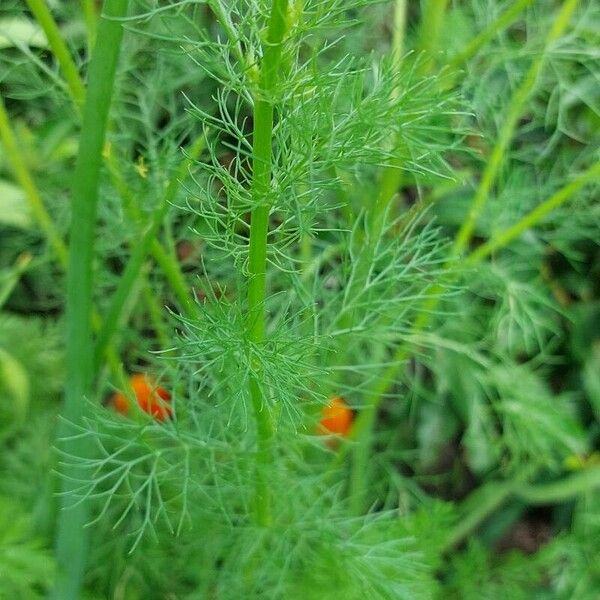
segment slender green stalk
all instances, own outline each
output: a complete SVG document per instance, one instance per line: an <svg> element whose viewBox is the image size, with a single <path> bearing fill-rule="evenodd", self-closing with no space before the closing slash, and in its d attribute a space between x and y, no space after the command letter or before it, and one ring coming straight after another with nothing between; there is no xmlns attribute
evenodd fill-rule
<svg viewBox="0 0 600 600"><path fill-rule="evenodd" d="M207 3L223 29L233 49L235 56L244 69L248 66L247 61L240 43L240 40L230 16L228 8L224 6L221 0L208 0Z"/></svg>
<svg viewBox="0 0 600 600"><path fill-rule="evenodd" d="M444 23L448 0L424 0L419 31L418 49L424 53L423 61L421 64L421 72L425 74L428 73L436 62L435 56L439 49L440 38Z"/></svg>
<svg viewBox="0 0 600 600"><path fill-rule="evenodd" d="M15 264L8 274L9 275L3 274L0 289L0 309L2 308L10 296L12 292L24 273L26 272L33 258L32 254L24 253L17 257Z"/></svg>
<svg viewBox="0 0 600 600"><path fill-rule="evenodd" d="M487 43L492 39L501 31L511 24L522 12L532 4L536 0L516 0L487 27L471 40L464 49L452 57L448 63L451 68L457 68L464 64L471 58Z"/></svg>
<svg viewBox="0 0 600 600"><path fill-rule="evenodd" d="M144 260L151 250L153 256L162 269L174 291L184 313L191 319L195 316L196 306L190 294L184 277L178 265L173 258L156 240L156 236L189 168L205 148L206 138L202 134L190 147L188 157L181 162L171 178L158 207L155 211L141 238L136 244L118 284L105 318L104 325L97 338L95 353L95 364L99 366L121 319L124 307L130 296L136 281L141 271ZM175 261L176 268L172 266Z"/></svg>
<svg viewBox="0 0 600 600"><path fill-rule="evenodd" d="M479 263L496 251L505 247L526 230L536 226L553 210L573 198L576 192L589 183L597 182L600 177L600 162L597 162L553 195L523 217L514 225L497 234L490 240L476 249L464 259L466 265L473 265ZM377 382L370 397L375 407L379 406L380 400L390 390L404 361L410 357L410 351L405 343L398 347L392 363ZM439 294L444 290L441 286L434 286L429 290L429 295L411 329L411 335L419 334L428 325L440 298ZM353 436L359 438L368 427L374 417L374 413L371 409L371 402L367 402L367 406L358 418L353 429ZM379 400L373 400L376 396Z"/></svg>
<svg viewBox="0 0 600 600"><path fill-rule="evenodd" d="M530 68L524 80L512 96L508 110L508 115L500 133L499 139L485 168L480 185L474 197L467 217L457 234L452 249L452 255L446 266L447 273L456 264L455 262L470 241L476 221L489 197L490 192L504 159L505 153L512 139L519 119L527 101L531 96L545 62L549 47L563 34L577 5L578 0L565 0L546 38L545 47ZM401 344L397 349L390 365L376 382L367 396L364 407L355 423L352 436L356 441L353 451L353 465L350 478L351 500L356 513L362 508L368 463L371 453L373 428L378 408L383 398L393 385L397 375L403 364L410 356L410 350L406 344ZM432 286L411 329L412 333L417 333L423 330L429 323L440 298L444 281Z"/></svg>
<svg viewBox="0 0 600 600"><path fill-rule="evenodd" d="M253 169L251 192L254 206L251 213L248 272L248 313L247 324L249 340L254 344L261 344L265 338L265 324L266 274L269 215L270 209L269 194L271 186L272 166L272 142L274 111L273 97L278 81L278 74L283 40L286 33L288 0L273 0L260 70L260 78L254 107L253 154ZM250 379L249 387L257 428L258 440L255 507L257 524L268 526L271 520L270 497L266 470L272 461L272 446L273 424L259 381L260 373Z"/></svg>
<svg viewBox="0 0 600 600"><path fill-rule="evenodd" d="M387 166L382 173L374 206L372 220L374 228L379 228L383 217L390 203L400 188L402 177L402 165L400 161L396 161L393 165ZM406 0L396 0L394 14L394 27L391 51L392 63L394 67L394 72L399 75L403 58L407 5ZM400 86L395 86L392 92L393 99L397 99L400 93ZM402 140L394 139L393 144L397 148Z"/></svg>
<svg viewBox="0 0 600 600"><path fill-rule="evenodd" d="M577 191L591 182L598 182L600 178L600 160L562 188L523 217L515 224L496 235L473 251L466 259L467 263L476 263L491 255L495 251L506 246L525 231L535 226L540 222L551 212L572 198Z"/></svg>
<svg viewBox="0 0 600 600"><path fill-rule="evenodd" d="M391 54L393 63L395 67L395 71L399 72L403 58L404 48L404 42L406 30L407 0L395 0L394 7L394 25L392 37L392 43Z"/></svg>
<svg viewBox="0 0 600 600"><path fill-rule="evenodd" d="M159 349L168 349L171 343L167 329L164 320L164 311L145 273L142 271L141 283L142 281L142 295L146 304L150 318L158 343Z"/></svg>
<svg viewBox="0 0 600 600"><path fill-rule="evenodd" d="M179 180L185 176L187 170L193 160L185 159L175 173L176 179L170 181L166 191L146 230L142 237L141 243L137 244L132 259L135 255L135 266L131 265L129 273L125 273L119 284L125 299L127 286L134 282L146 254L151 254L163 272L181 306L184 313L189 316L194 316L194 303L179 264L174 256L166 250L156 236L179 187ZM110 173L112 182L121 197L127 216L138 225L142 226L144 218L140 209L138 200L131 191L113 155L109 152L103 154ZM191 149L194 157L200 154L205 145L205 139L202 135L193 145ZM125 284L122 279L133 278L129 283Z"/></svg>
<svg viewBox="0 0 600 600"><path fill-rule="evenodd" d="M600 468L589 468L555 482L540 484L526 484L516 481L491 483L487 495L482 498L479 491L473 492L473 498L469 497L464 504L471 504L474 508L468 511L451 531L445 541L442 552L448 552L466 539L497 510L512 498L517 498L531 505L547 505L569 501L579 495L597 489L600 485Z"/></svg>
<svg viewBox="0 0 600 600"><path fill-rule="evenodd" d="M563 502L567 501L579 495L600 487L600 468L596 467L585 469L561 480L549 483L532 485L524 485L517 488L515 492L517 496L529 504L536 505L546 505Z"/></svg>
<svg viewBox="0 0 600 600"><path fill-rule="evenodd" d="M65 268L67 264L67 248L46 209L40 194L27 165L26 161L19 147L10 123L9 117L2 96L0 96L0 137L6 152L6 156L16 179L23 190L31 211L52 247L61 266Z"/></svg>
<svg viewBox="0 0 600 600"><path fill-rule="evenodd" d="M84 16L84 20L86 25L87 35L88 52L91 54L96 39L97 17L97 12L94 0L81 0L82 11Z"/></svg>
<svg viewBox="0 0 600 600"><path fill-rule="evenodd" d="M69 90L74 103L78 106L82 105L85 97L85 89L69 52L61 36L57 25L47 7L44 0L27 0L33 13L46 34L53 52L60 65L68 85ZM190 295L178 265L161 246L157 240L150 240L150 250L158 264L160 265L184 310L189 313L192 311L193 301ZM96 13L93 3L88 0L82 0L89 35L95 36ZM119 178L117 188L125 200L130 199L131 195L123 179ZM112 174L114 167L114 161L110 162L110 155L107 160ZM66 265L66 247L63 259ZM141 266L141 259L138 265Z"/></svg>
<svg viewBox="0 0 600 600"><path fill-rule="evenodd" d="M46 36L53 53L57 60L75 103L80 107L83 105L85 94L85 89L76 66L73 60L56 23L45 1L46 0L26 0L28 5L36 20L43 30Z"/></svg>
<svg viewBox="0 0 600 600"><path fill-rule="evenodd" d="M93 352L91 323L93 283L92 279L96 212L101 161L109 109L113 91L116 68L124 29L118 19L126 16L129 0L105 0L104 11L106 18L100 19L97 43L91 60L89 72L89 85L83 112L83 123L73 185L71 236L66 300L67 340L66 349L67 381L63 416L66 422L80 424L84 415L84 398L91 392L94 376ZM57 526L56 553L59 569L53 596L56 600L73 600L79 597L87 552L87 506L84 501L72 508L74 483L66 477L62 482L63 498ZM85 456L88 444L82 439L58 440L64 452L76 456Z"/></svg>
<svg viewBox="0 0 600 600"><path fill-rule="evenodd" d="M545 45L535 59L522 82L512 95L506 118L498 135L498 141L494 147L467 215L456 237L454 245L454 255L460 255L470 242L477 220L489 198L490 193L504 160L506 152L513 137L519 120L534 90L547 58L550 47L564 33L579 0L565 0L546 38Z"/></svg>

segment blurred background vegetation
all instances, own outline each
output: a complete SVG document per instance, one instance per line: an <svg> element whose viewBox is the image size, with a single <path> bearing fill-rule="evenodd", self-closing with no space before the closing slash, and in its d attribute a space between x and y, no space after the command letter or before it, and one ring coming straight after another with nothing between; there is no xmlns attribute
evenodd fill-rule
<svg viewBox="0 0 600 600"><path fill-rule="evenodd" d="M112 357L103 362L84 425L73 432L92 439L99 452L88 462L56 454L56 437L65 386L65 266L59 245L69 240L71 189L81 123L77 101L44 34L25 1L4 0L0 8L0 95L2 99L0 169L0 598L39 598L49 593L55 574L54 544L60 472L75 466L81 495L91 499L92 539L82 598L198 598L598 598L600 594L600 211L597 170L600 117L600 5L592 0L576 2L567 27L549 44L547 36L567 2L483 0L305 3L339 11L306 27L299 55L317 74L290 70L281 101L291 116L275 134L278 190L269 282L274 341L264 359L286 418L277 437L284 493L274 501L285 528L265 533L243 521L250 493L246 477L252 444L237 352L245 343L240 305L247 237L244 221L252 120L247 80L238 76L217 3L131 1L118 67L101 175L94 266L94 307L106 316L129 260L172 181L178 181L156 237L168 258L154 248L144 260L116 328ZM360 420L369 390L399 343L408 348L375 416L367 472L361 475L360 518L348 507L346 443L326 444L314 434L321 407L332 393L343 396ZM523 102L465 252L475 252L596 165L596 172L552 212L480 262L456 265L450 282L440 273L503 135L516 98L537 60L541 68ZM114 414L110 396L135 372L150 373L170 390L177 417L166 424ZM94 42L97 2L46 2L84 83ZM361 220L386 184L392 187L387 219L369 262L374 292L349 304L344 295L359 275L353 265L364 237ZM242 46L247 53L262 40L245 15L271 4L237 2L228 7L234 25L251 30ZM425 328L413 330L431 281L444 284ZM362 101L343 136L328 146L329 122L344 122L355 95ZM401 170L386 176L396 132L405 139ZM302 132L320 142L308 178ZM384 102L398 86L393 69L401 68L398 113ZM184 290L175 288L164 261L178 264ZM351 336L344 338L343 308L356 320ZM38 194L59 243L54 242L35 200ZM330 480L322 475L337 452L343 456ZM207 143L190 158L190 149L205 133ZM312 330L324 339L312 346Z"/></svg>

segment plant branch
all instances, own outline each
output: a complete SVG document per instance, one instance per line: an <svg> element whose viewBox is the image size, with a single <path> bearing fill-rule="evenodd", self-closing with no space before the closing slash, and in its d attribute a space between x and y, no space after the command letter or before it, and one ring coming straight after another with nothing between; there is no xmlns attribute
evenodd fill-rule
<svg viewBox="0 0 600 600"><path fill-rule="evenodd" d="M85 89L77 68L66 45L58 27L45 1L46 0L26 0L26 1L36 20L44 32L54 55L56 57L73 99L78 108L82 107L85 97Z"/></svg>
<svg viewBox="0 0 600 600"><path fill-rule="evenodd" d="M91 60L89 72L89 85L83 110L83 122L73 184L72 216L66 299L67 342L66 346L67 380L64 407L62 413L65 423L80 424L84 415L84 398L90 394L94 378L94 356L91 325L95 228L101 161L109 109L113 92L116 69L124 29L119 19L126 16L129 0L105 0L104 11L106 18L100 19L97 43ZM63 499L57 527L56 550L59 570L53 596L57 600L69 600L78 598L87 554L87 532L85 525L88 519L86 502L81 502L75 507L69 506L69 496L74 490L74 484L68 477L62 480ZM63 450L74 456L85 456L88 444L84 439L72 438L59 442ZM58 437L66 433L64 427Z"/></svg>
<svg viewBox="0 0 600 600"><path fill-rule="evenodd" d="M474 492L472 497L467 498L463 503L470 504L474 507L463 515L459 522L450 532L446 539L442 548L442 553L446 553L460 544L468 537L496 511L512 498L517 498L530 505L549 505L568 501L577 496L600 487L600 468L589 468L554 482L539 484L524 484L520 481L496 482L491 484L487 494L483 498L479 490Z"/></svg>
<svg viewBox="0 0 600 600"><path fill-rule="evenodd" d="M16 179L24 192L32 213L51 245L59 263L65 269L67 265L68 255L67 248L46 209L40 194L27 165L26 161L18 145L15 134L12 129L7 111L2 96L0 96L0 137L5 149L7 158Z"/></svg>
<svg viewBox="0 0 600 600"><path fill-rule="evenodd" d="M547 58L551 45L564 33L579 0L565 0L546 38L544 47L530 67L524 79L512 95L507 112L507 116L498 134L498 140L492 151L483 173L481 180L466 217L456 236L453 248L454 255L460 255L469 244L478 218L488 200L491 191L504 160L506 152L513 138L519 120L534 90Z"/></svg>
<svg viewBox="0 0 600 600"><path fill-rule="evenodd" d="M95 365L99 366L106 350L119 325L125 305L129 299L138 277L141 272L143 263L147 255L151 252L156 261L162 269L177 297L185 314L192 319L195 315L195 305L190 295L182 273L178 266L174 269L172 257L156 240L156 236L188 170L193 163L200 155L205 147L206 139L204 134L197 138L190 148L188 157L182 161L172 176L161 200L141 238L136 244L114 293L106 315L104 325L97 338L95 353Z"/></svg>
<svg viewBox="0 0 600 600"><path fill-rule="evenodd" d="M600 181L600 161L597 162L527 214L512 226L497 234L473 251L466 259L466 263L477 263L491 255L495 251L506 246L525 231L534 227L550 213L573 197L577 191L589 183Z"/></svg>
<svg viewBox="0 0 600 600"><path fill-rule="evenodd" d="M283 40L286 33L288 0L273 0L261 65L257 97L254 104L253 163L251 190L253 205L251 215L248 272L248 313L247 324L249 341L254 345L263 344L265 337L266 265L272 167L272 142L274 111L273 97L278 81L278 74ZM263 526L269 525L271 520L270 495L265 471L272 462L272 444L273 424L259 381L260 373L251 377L249 387L257 428L258 439L255 510L257 523Z"/></svg>
<svg viewBox="0 0 600 600"><path fill-rule="evenodd" d="M485 29L472 39L466 47L451 58L448 63L449 67L453 69L460 67L470 59L487 43L499 32L508 26L527 8L536 0L516 0Z"/></svg>

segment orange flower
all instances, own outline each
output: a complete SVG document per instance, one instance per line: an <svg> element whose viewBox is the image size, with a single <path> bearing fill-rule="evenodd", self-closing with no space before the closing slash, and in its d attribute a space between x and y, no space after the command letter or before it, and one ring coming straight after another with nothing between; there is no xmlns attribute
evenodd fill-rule
<svg viewBox="0 0 600 600"><path fill-rule="evenodd" d="M347 436L351 429L353 418L353 412L342 397L338 396L333 396L330 400L329 404L322 409L322 417L319 423L319 432L325 434L334 434L343 436Z"/></svg>
<svg viewBox="0 0 600 600"><path fill-rule="evenodd" d="M158 387L154 384L150 378L143 374L134 374L130 376L129 383L134 393L140 408L145 412L151 415L158 421L162 421L172 416L172 411L168 403L172 397L164 388ZM128 399L126 395L120 392L116 392L111 399L112 406L119 412L123 414L128 414L130 408Z"/></svg>

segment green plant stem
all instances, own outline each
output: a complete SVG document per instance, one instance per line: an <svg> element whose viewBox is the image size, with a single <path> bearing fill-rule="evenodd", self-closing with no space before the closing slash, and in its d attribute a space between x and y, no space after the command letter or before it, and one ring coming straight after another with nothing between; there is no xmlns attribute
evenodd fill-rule
<svg viewBox="0 0 600 600"><path fill-rule="evenodd" d="M179 264L173 255L168 252L155 237L150 244L150 252L165 276L179 303L184 314L190 317L195 316L196 307L188 285L182 272Z"/></svg>
<svg viewBox="0 0 600 600"><path fill-rule="evenodd" d="M375 203L372 210L373 227L378 228L390 203L400 188L402 177L402 163L399 159L392 164L384 168L381 175ZM392 62L395 74L399 76L403 57L407 6L406 0L396 0L394 14L394 26L391 53ZM395 86L392 92L392 100L399 98L400 90L399 86ZM393 145L396 149L402 141L394 138Z"/></svg>
<svg viewBox="0 0 600 600"><path fill-rule="evenodd" d="M516 0L487 27L471 40L462 51L456 54L449 60L448 65L450 68L455 69L466 63L470 59L487 43L502 30L509 26L522 12L532 4L536 0Z"/></svg>
<svg viewBox="0 0 600 600"><path fill-rule="evenodd" d="M67 336L66 350L67 378L65 401L62 415L66 423L81 424L85 410L84 398L90 394L94 378L94 359L91 324L93 282L92 278L96 214L99 178L106 127L123 33L123 29L119 19L126 16L129 0L105 0L104 15L99 24L98 39L89 67L89 85L83 110L83 122L73 184L71 236L67 280L66 308ZM74 600L79 597L87 552L87 506L84 501L72 508L75 485L68 477L62 480L62 506L57 523L56 555L59 568L53 596L56 600ZM66 432L64 426L58 436L61 449L70 455L85 456L88 444L80 438L61 440Z"/></svg>
<svg viewBox="0 0 600 600"><path fill-rule="evenodd" d="M549 483L530 485L524 485L520 486L515 490L515 494L522 500L531 505L546 505L563 502L567 501L579 495L600 487L600 468L594 467L585 469L561 480Z"/></svg>
<svg viewBox="0 0 600 600"><path fill-rule="evenodd" d="M19 147L10 123L9 117L2 96L0 96L0 137L6 152L6 156L16 179L24 192L32 213L51 245L61 266L66 269L68 258L67 248L48 213L45 207L37 187L29 170L25 159Z"/></svg>
<svg viewBox="0 0 600 600"><path fill-rule="evenodd" d="M600 160L571 181L553 195L523 217L516 223L503 231L498 233L467 256L466 262L473 264L479 262L497 250L506 246L525 231L535 226L554 210L572 198L577 191L589 183L596 182L600 179Z"/></svg>
<svg viewBox="0 0 600 600"><path fill-rule="evenodd" d="M577 191L589 183L597 182L600 177L600 162L597 162L519 220L516 224L497 234L487 242L479 247L464 259L465 265L473 266L490 256L494 252L505 247L525 231L536 226L553 210L573 198ZM372 431L378 408L382 400L392 387L404 362L410 358L411 351L407 342L398 346L391 365L387 368L376 382L366 400L365 405L357 418L352 431L352 439L359 440L367 447L371 444ZM443 287L438 284L429 289L429 297L424 301L418 316L411 329L411 335L416 335L427 327L443 292ZM354 453L355 464L351 473L351 486L361 486L354 478L360 478L368 460L369 453ZM335 459L334 466L340 463L349 446L345 445Z"/></svg>
<svg viewBox="0 0 600 600"><path fill-rule="evenodd" d="M177 263L177 268L173 267L174 258L158 243L153 244L160 228L188 170L204 149L206 142L206 136L202 135L195 140L189 150L188 157L181 162L170 180L165 193L140 239L136 244L123 273L120 278L104 320L104 325L97 337L95 352L95 365L99 366L121 320L123 311L141 271L144 260L152 249L152 254L167 278L187 318L194 318L196 314L196 306L188 291L188 287Z"/></svg>
<svg viewBox="0 0 600 600"><path fill-rule="evenodd" d="M142 295L146 304L149 316L153 326L158 343L158 348L163 350L170 347L171 342L164 321L164 315L163 308L156 296L144 271L143 270L141 279L142 285Z"/></svg>
<svg viewBox="0 0 600 600"><path fill-rule="evenodd" d="M85 96L85 89L76 66L73 60L56 23L44 0L26 0L29 7L39 25L43 29L53 53L57 60L67 83L72 97L78 107L82 107Z"/></svg>
<svg viewBox="0 0 600 600"><path fill-rule="evenodd" d="M513 497L523 501L529 505L549 505L568 501L583 493L589 492L600 487L600 467L586 469L555 482L540 484L525 484L519 481L505 482L498 482L491 484L491 492L487 494L485 498L481 498L478 492L474 492L476 502L470 497L465 500L464 504L470 504L474 507L464 514L457 525L451 530L446 539L442 548L442 553L447 553L464 541L470 535L496 511Z"/></svg>
<svg viewBox="0 0 600 600"><path fill-rule="evenodd" d="M420 70L422 74L427 74L432 68L436 61L435 56L439 49L440 38L444 23L448 0L423 0L423 8L419 30L418 49L424 53L423 61Z"/></svg>
<svg viewBox="0 0 600 600"><path fill-rule="evenodd" d="M515 131L519 119L527 101L533 92L545 61L549 47L563 34L577 5L578 0L565 0L546 38L544 49L531 66L524 80L514 93L511 99L506 120L501 130L499 139L485 168L480 185L474 197L467 217L457 234L451 252L451 256L446 265L446 272L450 273L457 260L470 241L476 221L487 200ZM373 430L378 408L382 400L392 387L403 364L412 355L406 343L398 347L389 366L368 393L362 410L353 427L352 437L355 441L353 449L353 462L350 476L351 502L354 512L361 512L364 501L364 491L367 484L368 462L371 456ZM422 331L429 323L440 298L446 277L443 281L432 286L429 290L411 330L413 334Z"/></svg>
<svg viewBox="0 0 600 600"><path fill-rule="evenodd" d="M563 34L577 5L578 0L565 0L546 38L544 47L539 53L530 67L524 79L512 95L508 108L506 117L498 135L498 140L492 151L483 173L481 180L466 217L456 236L453 251L454 255L460 255L470 242L477 220L489 198L491 191L504 160L506 152L512 140L519 120L535 88L552 44Z"/></svg>
<svg viewBox="0 0 600 600"><path fill-rule="evenodd" d="M23 189L33 215L49 241L57 262L63 271L67 271L68 261L68 250L46 209L37 186L16 141L15 135L10 126L9 119L1 95L0 98L0 134L8 159L17 181ZM112 347L107 347L106 352L107 359L113 371L119 364L118 356ZM96 332L101 328L101 321L97 312L93 309L92 316L92 325Z"/></svg>
<svg viewBox="0 0 600 600"><path fill-rule="evenodd" d="M98 17L94 0L81 0L81 4L87 31L87 37L88 51L91 55L95 42L96 38L97 16Z"/></svg>
<svg viewBox="0 0 600 600"><path fill-rule="evenodd" d="M264 343L266 317L265 313L267 252L272 168L272 142L274 111L273 95L276 90L283 40L286 33L288 0L273 0L260 70L259 83L254 105L253 166L251 189L253 204L251 215L248 272L248 312L247 325L249 341L255 346ZM249 389L257 428L258 442L256 473L256 487L255 508L257 525L268 526L271 521L270 494L266 471L272 463L272 446L273 426L270 412L266 403L260 383L260 373L256 373L250 378Z"/></svg>
<svg viewBox="0 0 600 600"><path fill-rule="evenodd" d="M230 43L234 53L242 68L247 68L247 61L241 46L239 36L238 36L234 25L230 17L229 11L220 0L208 0L208 5L219 22L225 33Z"/></svg>
<svg viewBox="0 0 600 600"><path fill-rule="evenodd" d="M31 254L24 252L18 256L14 265L8 272L8 274L4 273L0 282L0 310L2 308L10 296L12 292L24 273L27 272L33 258Z"/></svg>
<svg viewBox="0 0 600 600"><path fill-rule="evenodd" d="M150 226L155 237L149 240L149 246L145 246L145 252L149 252L158 264L170 285L184 313L188 316L194 316L195 305L176 257L166 250L156 236L167 214L168 208L173 201L179 188L180 180L184 178L187 170L205 147L205 136L201 135L192 145L190 149L193 158L184 159L175 173L176 179L170 181L166 191L150 221ZM138 200L130 190L116 160L110 152L105 158L114 185L122 199L124 207L129 218L141 225L144 217L140 209Z"/></svg>

